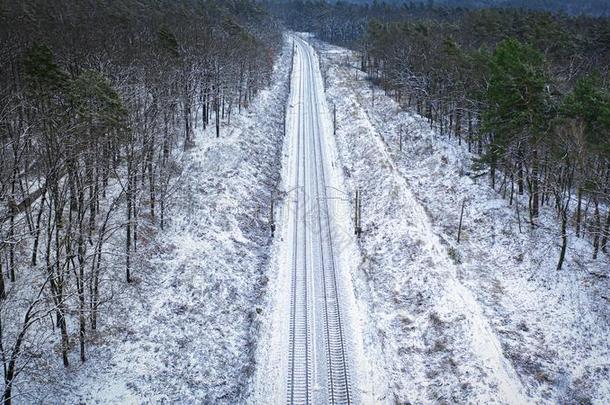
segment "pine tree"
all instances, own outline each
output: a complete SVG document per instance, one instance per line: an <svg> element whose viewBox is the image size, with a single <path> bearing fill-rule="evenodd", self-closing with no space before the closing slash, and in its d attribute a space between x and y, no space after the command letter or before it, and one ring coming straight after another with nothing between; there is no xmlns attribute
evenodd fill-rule
<svg viewBox="0 0 610 405"><path fill-rule="evenodd" d="M493 177L500 158L509 153L509 147L516 145L516 156L519 174L527 161L531 162L532 167L529 179L531 200L530 209L530 219L533 224L539 210L538 181L539 147L546 130L547 115L547 93L545 89L547 78L544 71L544 60L542 55L532 47L512 38L499 43L492 56L490 63L490 81L486 94L487 108L483 116L483 129L492 134L490 149L485 158L491 164Z"/></svg>

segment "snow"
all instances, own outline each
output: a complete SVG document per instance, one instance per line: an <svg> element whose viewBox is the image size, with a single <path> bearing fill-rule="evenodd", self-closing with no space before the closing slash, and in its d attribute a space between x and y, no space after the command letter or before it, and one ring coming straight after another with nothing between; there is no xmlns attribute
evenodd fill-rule
<svg viewBox="0 0 610 405"><path fill-rule="evenodd" d="M489 186L487 176L477 177L471 166L473 156L461 145L437 134L420 116L400 108L377 88L373 106L371 89L352 52L311 40L320 52L319 60L328 77L325 101L319 106L324 137L324 158L333 200L329 207L337 230L337 263L340 270L341 297L348 320L353 383L362 403L606 404L610 402L610 364L609 257L604 254L593 262L590 242L571 233L564 270L555 271L559 248L559 228L552 207L543 207L539 229L517 223L515 207ZM99 332L90 335L87 363L79 366L74 349L71 368L63 370L57 353L34 360L17 382L15 402L74 403L284 403L286 333L290 292L290 257L283 247L290 235L290 203L295 196L290 184L292 139L282 135L283 108L288 98L288 68L292 44L287 39L270 88L261 92L250 108L223 125L221 138L216 139L212 129L197 132L195 147L184 155L166 230L141 239L138 252L145 260L134 271L137 282L125 288L120 259L103 270L112 291L105 302ZM359 187L363 192L363 236L356 241L352 235L353 195ZM270 200L275 200L276 237L272 239L268 228ZM462 201L465 205L461 244L455 242ZM331 106L337 106L338 132L332 139ZM400 126L408 129L400 152L397 134ZM322 78L316 70L316 90L322 95ZM56 335L51 321L42 333ZM109 246L111 251L122 251L122 246ZM287 133L295 131L289 118ZM302 74L295 69L293 82Z"/></svg>
<svg viewBox="0 0 610 405"><path fill-rule="evenodd" d="M302 100L299 91L302 77L307 74L301 62L308 53L313 59L313 91L323 98L324 91L316 57L309 45L301 44L296 37L297 48L292 79L292 90L287 113L287 135L285 139L282 178L282 187L285 197L277 212L277 220L281 225L281 237L276 239L270 273L272 277L267 313L272 313L263 329L258 355L259 361L254 380L254 391L249 403L283 403L286 397L289 338L289 318L294 227L295 220L294 203L301 193L301 189L295 189L297 178L297 141L300 131L305 131L305 139L315 139L314 134L319 130L322 154L319 165L324 167L329 218L332 229L334 261L337 269L337 279L347 352L352 400L356 403L373 403L383 379L369 363L365 355L362 326L367 319L357 307L350 273L357 265L358 251L354 240L350 208L343 189L342 175L336 164L336 149L332 135L332 125L328 108L323 99L313 110L301 109L301 105L311 104L313 95L307 92ZM326 390L326 355L322 348L324 338L323 329L321 275L310 270L309 274L312 298L311 306L313 382L315 386L313 390L314 402L323 403ZM302 253L315 265L321 259L316 256L319 247L311 248ZM311 166L318 163L313 160L313 151L305 147L305 155ZM305 114L305 129L299 129L301 114ZM305 211L307 216L314 216L312 205ZM318 114L308 121L310 111ZM315 228L311 236L314 241L317 237ZM313 193L313 190L304 190L304 194ZM308 78L304 83L310 83Z"/></svg>
<svg viewBox="0 0 610 405"><path fill-rule="evenodd" d="M117 295L101 316L101 333L90 346L88 361L82 365L76 363L64 372L59 364L51 369L47 380L38 382L56 388L45 393L44 403L90 403L101 404L130 403L240 403L248 394L248 381L254 370L254 354L268 277L267 273L271 240L268 219L272 192L277 185L280 166L282 136L282 109L288 94L287 82L289 50L287 42L276 67L271 87L260 92L249 109L233 116L230 125L223 123L220 139L215 138L213 126L204 132L200 124L195 139L197 145L183 156L182 173L169 211L167 229L139 246L145 263L135 271L136 283ZM36 382L29 381L28 389L34 387Z"/></svg>
<svg viewBox="0 0 610 405"><path fill-rule="evenodd" d="M357 54L316 41L328 78L327 99L337 107L337 143L349 193L360 187L363 191L363 217L364 233L359 243L363 262L353 276L360 305L368 309L375 330L366 333L380 336L383 358L377 361L389 375L390 402L407 403L609 403L610 370L609 315L607 298L608 280L593 274L607 274L608 256L592 262L590 244L571 236L566 265L560 273L555 270L559 249L558 226L552 209L544 207L541 228L532 230L523 222L520 234L513 207L490 187L486 177L469 177L472 156L465 148L440 136L418 115L400 108L377 88L373 106L371 87L358 67ZM456 239L461 203L466 200L462 241L458 246ZM401 153L397 135L400 125L407 129Z"/></svg>
<svg viewBox="0 0 610 405"><path fill-rule="evenodd" d="M332 110L322 95L325 95L324 82L319 68L314 70L316 90L322 98L319 105L322 136L322 153L326 176L330 216L334 231L336 260L339 278L338 282L340 286L339 291L344 310L346 335L350 336L350 352L352 359L352 386L357 396L355 403L378 403L387 397L386 383L388 377L378 363L380 346L377 335L366 332L371 329L371 319L368 315L366 307L358 302L355 295L353 276L360 262L361 258L354 235L352 196L347 192L333 133ZM318 55L311 49L316 67L320 65Z"/></svg>

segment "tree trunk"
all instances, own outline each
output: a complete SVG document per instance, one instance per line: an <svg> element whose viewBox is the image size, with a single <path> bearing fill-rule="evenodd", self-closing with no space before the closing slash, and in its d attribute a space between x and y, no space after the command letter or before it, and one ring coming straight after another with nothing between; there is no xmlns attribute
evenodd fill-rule
<svg viewBox="0 0 610 405"><path fill-rule="evenodd" d="M524 177L523 166L522 162L519 161L517 164L518 167L517 172L518 195L523 195L524 193Z"/></svg>
<svg viewBox="0 0 610 405"><path fill-rule="evenodd" d="M185 135L184 150L188 149L192 144L191 109L191 105L189 93L188 85L185 78L184 92L185 90L184 99L184 104L183 108L185 131Z"/></svg>
<svg viewBox="0 0 610 405"><path fill-rule="evenodd" d="M131 266L132 226L132 181L131 177L133 176L132 169L132 165L133 165L131 161L132 157L130 156L129 158L127 174L127 182L126 201L127 207L126 211L127 215L126 230L126 279L127 283L131 283Z"/></svg>
<svg viewBox="0 0 610 405"><path fill-rule="evenodd" d="M220 109L219 90L216 90L216 95L214 103L215 103L215 121L216 137L219 138L220 136Z"/></svg>
<svg viewBox="0 0 610 405"><path fill-rule="evenodd" d="M567 235L567 223L568 219L567 210L567 206L561 209L561 234L562 242L557 270L561 270L564 262L566 253L568 240Z"/></svg>
<svg viewBox="0 0 610 405"><path fill-rule="evenodd" d="M539 172L538 164L539 166L538 158L538 154L536 148L532 152L532 171L531 175L532 189L532 224L534 223L535 219L537 219L539 215L539 191L538 170Z"/></svg>
<svg viewBox="0 0 610 405"><path fill-rule="evenodd" d="M577 193L577 198L576 219L576 237L580 237L581 219L582 198L582 189L579 185Z"/></svg>
<svg viewBox="0 0 610 405"><path fill-rule="evenodd" d="M9 260L8 264L9 278L11 282L16 282L15 265L15 239L14 241L15 235L15 215L11 213L10 217L8 237L9 245Z"/></svg>
<svg viewBox="0 0 610 405"><path fill-rule="evenodd" d="M6 297L6 293L4 279L3 263L2 256L3 247L4 246L0 245L0 300L4 300Z"/></svg>
<svg viewBox="0 0 610 405"><path fill-rule="evenodd" d="M601 248L604 253L608 252L607 251L607 247L608 239L610 235L610 210L608 210L604 226L603 236L601 244Z"/></svg>
<svg viewBox="0 0 610 405"><path fill-rule="evenodd" d="M461 112L459 108L456 108L455 113L455 136L456 136L458 140L458 144L461 145L462 141L461 132Z"/></svg>
<svg viewBox="0 0 610 405"><path fill-rule="evenodd" d="M593 242L593 260L597 259L599 248L600 232L601 226L600 222L601 222L599 209L599 205L596 197L594 203L595 208L594 213L594 220L593 233L594 237Z"/></svg>

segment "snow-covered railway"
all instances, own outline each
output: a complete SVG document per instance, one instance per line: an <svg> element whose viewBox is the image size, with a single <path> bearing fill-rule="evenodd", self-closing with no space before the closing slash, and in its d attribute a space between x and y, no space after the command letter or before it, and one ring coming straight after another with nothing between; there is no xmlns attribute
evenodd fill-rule
<svg viewBox="0 0 610 405"><path fill-rule="evenodd" d="M311 47L299 38L295 36L295 65L300 79L294 84L292 102L296 112L293 136L297 137L293 151L295 168L293 172L295 198L293 202L292 228L292 259L289 345L287 379L287 402L291 404L325 403L334 404L353 404L347 346L342 315L341 293L337 278L333 225L329 212L325 167L328 163L325 158L322 137L324 133L321 117L318 80L315 69L319 69L315 63Z"/></svg>
<svg viewBox="0 0 610 405"><path fill-rule="evenodd" d="M303 104L299 103L297 111L296 128L297 135L296 148L296 171L294 192L297 194L294 203L293 230L290 318L289 362L287 396L287 403L311 403L312 373L310 316L309 295L307 248L308 244L307 216L307 203L306 186L304 145L305 141L305 115L302 111ZM299 80L292 92L298 93L298 100L303 100L304 88L303 80ZM300 67L299 72L303 70L303 60L299 58Z"/></svg>

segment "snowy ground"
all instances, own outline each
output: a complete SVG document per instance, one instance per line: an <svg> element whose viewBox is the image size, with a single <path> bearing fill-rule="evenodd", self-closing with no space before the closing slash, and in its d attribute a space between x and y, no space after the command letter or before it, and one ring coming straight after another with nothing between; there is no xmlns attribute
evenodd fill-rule
<svg viewBox="0 0 610 405"><path fill-rule="evenodd" d="M398 403L587 403L610 404L610 311L607 292L610 285L606 276L610 262L606 256L594 262L590 260L591 248L587 242L571 237L566 265L560 273L555 270L559 249L558 225L551 209L544 210L541 229L531 230L524 225L520 233L513 208L490 188L486 176L477 179L469 177L472 156L462 147L442 138L429 128L421 117L402 110L377 88L373 105L371 87L358 67L357 56L343 49L317 43L327 78L327 98L337 109L337 143L348 190L363 189L363 216L364 234L360 241L362 263L352 276L359 302L370 314L376 327L366 333L382 343L383 358L377 361L386 370L391 396L386 400ZM461 204L466 201L461 245L455 243ZM403 150L399 152L398 127L406 127Z"/></svg>
<svg viewBox="0 0 610 405"><path fill-rule="evenodd" d="M468 176L472 157L463 148L439 136L418 116L401 110L377 89L373 106L370 85L356 68L357 57L344 49L318 44L327 73L327 100L337 107L336 155L326 149L332 168L335 184L352 195L358 187L363 191L363 235L358 244L344 243L342 253L354 288L350 313L360 355L354 363L363 386L356 387L370 403L512 403L610 404L610 325L608 256L592 262L589 242L571 236L567 260L562 272L555 271L559 248L558 226L552 210L543 210L542 227L533 231L524 225L520 233L513 208L489 187L487 179ZM286 169L287 149L282 150L282 118L288 94L289 44L276 69L272 88L262 92L249 110L234 118L219 140L211 132L197 133L197 146L186 154L167 230L140 244L148 259L136 272L136 284L116 291L102 316L100 334L92 336L87 362L80 366L75 358L67 372L58 364L58 356L41 356L28 380L24 379L16 402L71 403L263 403L284 402L274 396L285 381L281 376L281 344L273 328L282 319L282 311L274 312L286 286L278 251L281 239L272 244L268 228L270 199L282 200L289 184L279 184L280 164ZM466 199L462 244L455 244L461 204ZM350 204L338 203L336 220L348 223ZM408 129L401 152L397 136L399 125ZM275 215L278 220L288 212L279 204Z"/></svg>
<svg viewBox="0 0 610 405"><path fill-rule="evenodd" d="M154 239L142 243L147 254L146 263L136 273L137 283L119 295L102 315L103 331L90 346L89 359L83 366L77 362L67 371L52 368L45 379L29 382L29 389L35 389L40 382L55 388L44 393L44 403L240 403L247 394L249 378L252 372L262 301L265 293L271 239L268 223L271 196L279 181L282 138L282 111L288 95L288 71L289 49L287 44L275 70L272 87L261 92L249 109L231 118L231 125L223 125L221 138L216 139L212 128L196 135L196 146L184 156L181 179L170 212L166 231L158 233Z"/></svg>

